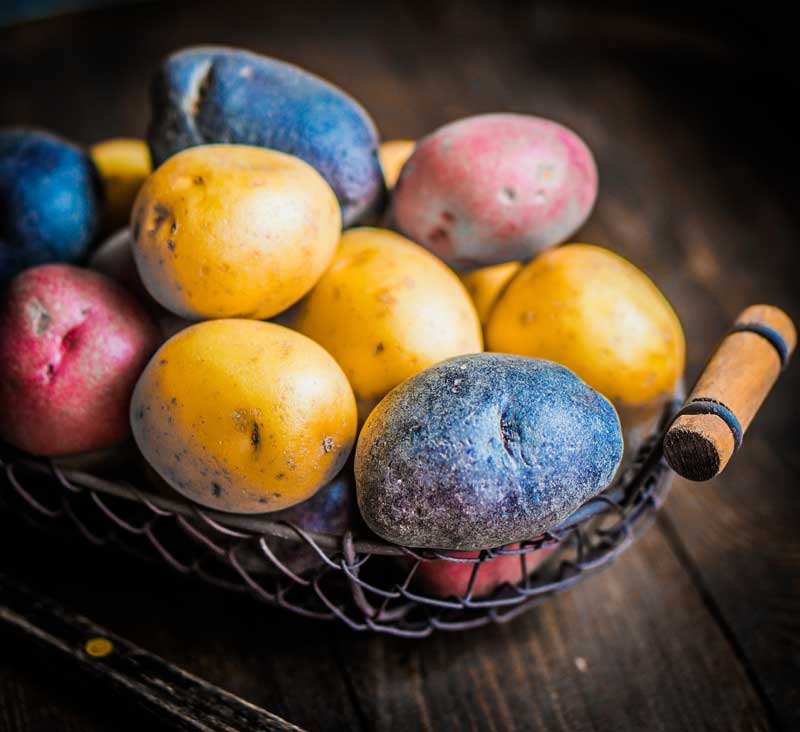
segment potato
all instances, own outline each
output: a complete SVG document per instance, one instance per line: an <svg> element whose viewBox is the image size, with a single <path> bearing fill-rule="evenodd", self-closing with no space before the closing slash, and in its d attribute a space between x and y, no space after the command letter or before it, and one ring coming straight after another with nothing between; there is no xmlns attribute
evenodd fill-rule
<svg viewBox="0 0 800 732"><path fill-rule="evenodd" d="M359 530L363 527L356 505L354 480L351 469L346 466L333 480L321 488L310 498L289 508L269 513L268 520L276 523L285 522L305 531L340 537L349 529ZM306 574L324 567L325 563L315 548L293 533L290 539L266 533L264 539L275 558L296 575ZM285 576L282 570L266 557L259 544L243 543L236 548L236 558L245 571L253 575L266 574ZM176 491L146 462L143 469L149 486L158 496L174 497ZM189 517L188 521L202 532L208 527L202 519ZM327 547L322 550L330 556L336 551Z"/></svg>
<svg viewBox="0 0 800 732"><path fill-rule="evenodd" d="M542 254L525 267L510 283L494 307L487 328L487 342L491 350L553 360L570 368L589 384L614 402L618 409L658 403L671 396L685 368L685 344L681 325L670 304L648 277L627 260L604 248L586 244L569 244Z"/></svg>
<svg viewBox="0 0 800 732"><path fill-rule="evenodd" d="M293 524L303 530L340 537L349 529L353 527L357 514L355 499L355 486L352 471L344 468L335 479L321 489L310 499L293 507L270 515L270 520L278 522L283 521ZM276 558L291 571L299 575L322 567L324 562L315 549L301 539L295 541L272 537L268 541L269 546ZM273 572L283 574L279 568L272 567Z"/></svg>
<svg viewBox="0 0 800 732"><path fill-rule="evenodd" d="M77 262L85 256L97 230L100 210L100 185L97 171L90 157L80 148L57 136L36 129L13 128L0 130L0 285L24 269L49 262Z"/></svg>
<svg viewBox="0 0 800 732"><path fill-rule="evenodd" d="M552 362L504 354L484 353L450 358L406 380L386 396L368 417L359 437L354 461L359 510L369 527L386 540L407 546L469 551L502 546L540 536L609 484L621 460L623 443L619 420L612 404L566 368Z"/></svg>
<svg viewBox="0 0 800 732"><path fill-rule="evenodd" d="M455 562L442 559L421 562L416 571L412 580L412 586L416 591L438 598L463 598L468 590L475 564L468 562ZM504 584L516 585L525 579L519 554L503 554L482 562L471 590L471 597L478 598L492 594L497 588ZM536 550L527 553L525 567L528 574L533 573L555 549L555 546L544 546ZM481 554L478 550L471 552L451 552L451 556L463 558L476 558ZM414 560L400 558L400 564L408 568ZM519 543L508 546L510 550L521 548Z"/></svg>
<svg viewBox="0 0 800 732"><path fill-rule="evenodd" d="M144 140L129 138L113 138L97 143L90 148L90 154L100 174L104 193L104 225L106 229L114 230L128 223L132 207L139 189L152 169L149 150Z"/></svg>
<svg viewBox="0 0 800 732"><path fill-rule="evenodd" d="M125 287L145 308L154 320L161 334L163 342L193 322L175 315L158 304L149 294L141 280L133 255L133 237L129 228L125 227L112 235L93 252L88 261L89 267L110 277Z"/></svg>
<svg viewBox="0 0 800 732"><path fill-rule="evenodd" d="M283 311L303 296L319 278L332 259L340 234L339 206L329 186L315 170L302 161L279 152L249 146L210 145L191 148L172 157L148 178L137 197L132 217L135 260L146 289L163 307L186 319L244 317L263 320Z"/></svg>
<svg viewBox="0 0 800 732"><path fill-rule="evenodd" d="M394 188L403 166L411 155L416 144L414 140L392 140L381 143L379 149L379 157L386 187L390 190Z"/></svg>
<svg viewBox="0 0 800 732"><path fill-rule="evenodd" d="M513 261L463 272L459 275L472 299L481 322L482 326L486 326L492 309L495 303L507 285L522 267L522 263Z"/></svg>
<svg viewBox="0 0 800 732"><path fill-rule="evenodd" d="M145 300L155 304L143 284L139 275L133 255L133 238L129 227L120 229L106 239L93 251L88 260L87 264L89 268L102 273L121 284L133 294L138 300Z"/></svg>
<svg viewBox="0 0 800 732"><path fill-rule="evenodd" d="M25 270L10 283L0 303L0 436L10 443L31 453L53 457L104 449L120 443L129 436L128 405L135 381L159 342L157 331L147 315L129 294L103 274L68 265L52 264Z"/></svg>
<svg viewBox="0 0 800 732"><path fill-rule="evenodd" d="M153 115L148 138L156 165L185 148L206 143L235 143L261 146L296 156L317 169L334 191L340 203L343 222L347 227L380 213L385 201L385 190L378 158L378 137L374 124L365 110L342 90L294 65L236 48L205 46L182 49L165 60L153 84Z"/></svg>
<svg viewBox="0 0 800 732"><path fill-rule="evenodd" d="M456 269L472 268L532 257L538 252L571 236L590 214L597 192L597 172L590 150L575 133L550 120L515 114L490 114L463 119L444 126L420 141L402 171L393 193L393 216L399 231L429 249Z"/></svg>
<svg viewBox="0 0 800 732"><path fill-rule="evenodd" d="M450 356L481 351L482 347L480 324L469 297L454 273L422 248L393 232L375 228L361 228L344 232L334 262L311 292L291 314L291 325L326 348L338 362L350 381L357 399L360 420L364 420L374 406L389 390L413 374Z"/></svg>
<svg viewBox="0 0 800 732"><path fill-rule="evenodd" d="M135 387L130 413L134 437L144 457L175 490L198 503L221 511L252 513L276 511L306 500L338 473L351 450L356 432L356 405L350 386L332 357L308 338L275 324L247 320L224 319L204 322L186 328L166 342L152 358Z"/></svg>

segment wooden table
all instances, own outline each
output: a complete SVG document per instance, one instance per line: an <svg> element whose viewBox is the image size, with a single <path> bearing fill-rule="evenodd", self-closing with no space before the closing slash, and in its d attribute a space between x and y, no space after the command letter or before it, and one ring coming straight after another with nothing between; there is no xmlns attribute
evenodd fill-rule
<svg viewBox="0 0 800 732"><path fill-rule="evenodd" d="M121 134L142 135L148 117L147 78L165 52L189 44L224 41L297 62L345 87L370 109L385 137L416 137L449 120L480 112L505 110L551 116L581 132L596 154L602 181L597 209L578 238L612 247L647 271L672 300L686 328L690 378L695 375L734 315L749 302L770 301L800 317L796 121L782 106L797 90L779 17L768 37L756 18L738 26L730 17L693 19L668 13L649 17L622 10L591 11L572 3L490 5L452 2L333 8L322 2L246 3L227 1L139 5L64 17L0 30L0 123L36 123L84 142ZM171 575L166 571L85 547L45 542L5 516L0 534L0 568L12 568L60 600L162 656L310 730L562 730L800 729L800 453L797 446L800 367L785 376L723 478L697 486L680 481L650 532L609 570L506 626L412 641L357 634L330 624L314 624ZM0 637L0 730L139 730L146 721L133 709L84 682L9 634Z"/></svg>

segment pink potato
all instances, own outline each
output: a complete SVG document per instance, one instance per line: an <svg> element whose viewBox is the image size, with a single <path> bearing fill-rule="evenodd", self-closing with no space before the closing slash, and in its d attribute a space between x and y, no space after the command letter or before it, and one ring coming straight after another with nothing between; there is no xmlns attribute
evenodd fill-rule
<svg viewBox="0 0 800 732"><path fill-rule="evenodd" d="M393 195L393 215L396 226L405 235L424 246L456 269L493 265L512 260L529 259L542 250L569 238L587 219L596 198L598 183L596 166L589 148L574 132L555 122L542 118L513 114L487 114L459 120L440 128L420 141L402 170Z"/></svg>
<svg viewBox="0 0 800 732"><path fill-rule="evenodd" d="M26 270L11 281L0 304L0 437L19 448L34 454L55 457L111 447L125 440L130 431L128 416L129 400L136 380L159 343L158 330L132 296L103 274L69 265L49 264Z"/></svg>
<svg viewBox="0 0 800 732"><path fill-rule="evenodd" d="M414 574L412 585L414 591L438 598L456 597L463 598L467 591L474 566L472 562L454 562L446 560L422 561ZM507 554L484 561L478 571L471 596L475 598L489 595L502 584L516 584L522 581L523 577L521 561L519 555ZM537 550L526 554L526 569L530 575L557 546L545 546ZM480 551L452 552L451 556L470 558L479 557ZM513 544L508 549L518 549L520 544ZM410 560L402 559L403 563L410 567Z"/></svg>

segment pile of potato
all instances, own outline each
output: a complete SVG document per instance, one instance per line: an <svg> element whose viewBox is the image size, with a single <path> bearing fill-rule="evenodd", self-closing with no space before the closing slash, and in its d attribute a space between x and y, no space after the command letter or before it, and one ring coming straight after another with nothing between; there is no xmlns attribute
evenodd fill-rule
<svg viewBox="0 0 800 732"><path fill-rule="evenodd" d="M237 49L202 47L183 50L166 59L155 78L149 139L103 141L88 152L49 133L30 129L0 130L0 278L6 285L0 308L0 434L5 441L33 454L56 457L110 448L132 437L155 476L192 501L222 511L273 514L317 531L341 533L352 519L355 503L369 528L390 542L468 553L538 537L610 483L621 461L627 415L654 415L672 394L684 368L684 340L678 317L653 283L632 264L603 247L567 242L592 211L599 185L593 156L578 135L550 120L514 114L480 115L448 124L419 141L381 142L366 111L341 90L295 66ZM418 572L417 582L435 595L457 594L466 588L471 565L433 561ZM521 578L519 559L502 556L483 568L476 595ZM283 559L300 572L314 563L298 556ZM96 240L126 224L98 247Z"/></svg>

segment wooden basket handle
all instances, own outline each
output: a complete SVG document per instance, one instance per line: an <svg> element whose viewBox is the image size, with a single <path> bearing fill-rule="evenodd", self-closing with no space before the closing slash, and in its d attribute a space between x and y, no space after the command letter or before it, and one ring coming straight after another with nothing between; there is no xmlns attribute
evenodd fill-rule
<svg viewBox="0 0 800 732"><path fill-rule="evenodd" d="M797 335L793 322L785 312L771 305L754 305L745 309L738 317L731 331L722 341L702 372L686 402L664 436L664 454L671 468L680 475L694 481L710 480L721 472L741 443L743 435L781 372L785 368L796 345Z"/></svg>

